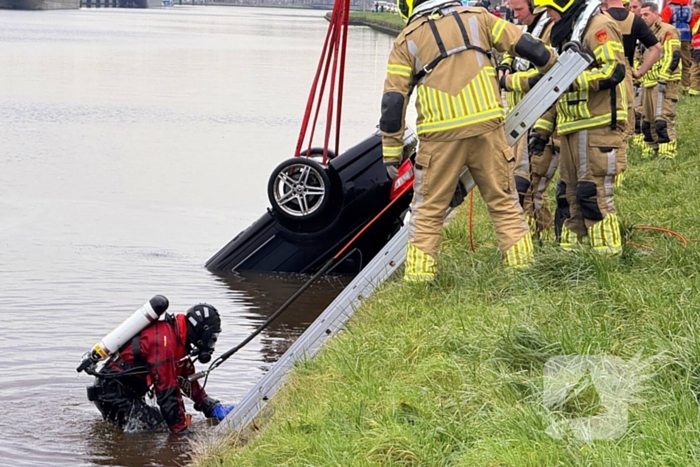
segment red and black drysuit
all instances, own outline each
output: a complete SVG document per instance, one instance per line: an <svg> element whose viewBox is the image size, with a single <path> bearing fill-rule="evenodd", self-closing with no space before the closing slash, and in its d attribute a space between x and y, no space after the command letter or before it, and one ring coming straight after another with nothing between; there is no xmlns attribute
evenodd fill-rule
<svg viewBox="0 0 700 467"><path fill-rule="evenodd" d="M183 393L194 401L196 410L208 414L218 401L208 397L198 382L188 382L187 377L196 371L190 359L182 359L188 354L186 342L187 336L186 316L181 314L175 316L167 315L165 320L158 321L147 328L120 349L119 356L103 369L104 378L98 377L98 381L89 394L89 399L93 400L105 418L114 422L123 428L129 420L136 417L148 428L153 428L162 420L166 422L172 432L177 433L187 429L189 423L182 397ZM152 384L162 419L155 409L146 404L144 398Z"/></svg>

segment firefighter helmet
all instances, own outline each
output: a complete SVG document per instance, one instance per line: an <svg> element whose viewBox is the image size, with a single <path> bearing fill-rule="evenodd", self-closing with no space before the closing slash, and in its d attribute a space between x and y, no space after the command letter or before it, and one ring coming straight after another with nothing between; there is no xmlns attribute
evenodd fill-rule
<svg viewBox="0 0 700 467"><path fill-rule="evenodd" d="M561 13L567 12L577 1L575 0L534 0L535 7L548 7L552 8Z"/></svg>

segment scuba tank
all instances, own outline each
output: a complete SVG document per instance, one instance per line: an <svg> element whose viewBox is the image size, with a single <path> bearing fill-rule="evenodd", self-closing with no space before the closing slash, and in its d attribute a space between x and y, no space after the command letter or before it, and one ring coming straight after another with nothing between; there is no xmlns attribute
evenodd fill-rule
<svg viewBox="0 0 700 467"><path fill-rule="evenodd" d="M157 295L153 297L107 335L91 349L78 367L76 372L82 372L95 363L108 357L115 352L122 346L147 327L159 319L162 314L166 311L169 305L168 299L162 295Z"/></svg>

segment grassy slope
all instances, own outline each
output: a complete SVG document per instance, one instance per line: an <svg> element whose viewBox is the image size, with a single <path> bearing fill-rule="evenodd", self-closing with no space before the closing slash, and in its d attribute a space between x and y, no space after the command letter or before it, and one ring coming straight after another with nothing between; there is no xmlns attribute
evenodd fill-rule
<svg viewBox="0 0 700 467"><path fill-rule="evenodd" d="M432 287L405 284L395 278L383 286L354 317L348 331L332 341L316 359L299 366L272 404L276 414L246 446L221 449L197 461L202 466L414 465L513 466L700 466L700 414L697 397L700 387L700 247L695 239L700 238L700 124L700 101L684 98L679 108L679 157L676 161L643 160L633 151L627 179L615 198L628 240L646 248L627 245L621 258L607 260L584 251L566 254L549 245L537 250L538 265L522 274L506 274L496 253L493 231L482 203L475 197L475 254L469 251L466 203L446 232L438 284ZM548 423L542 407L543 365L550 356L565 354L616 355L628 360L640 351L644 358L657 356L651 365L652 377L638 402L630 406L628 430L621 439L587 444L570 437L558 441L544 433ZM570 418L601 411L594 394L586 393L567 407ZM685 249L676 238L630 228L642 224L672 228L692 240Z"/></svg>
<svg viewBox="0 0 700 467"><path fill-rule="evenodd" d="M350 11L349 24L354 25L362 25L371 27L385 33L395 36L401 32L405 26L405 23L398 14L384 12L378 13L367 11ZM325 18L330 21L331 13L326 13Z"/></svg>

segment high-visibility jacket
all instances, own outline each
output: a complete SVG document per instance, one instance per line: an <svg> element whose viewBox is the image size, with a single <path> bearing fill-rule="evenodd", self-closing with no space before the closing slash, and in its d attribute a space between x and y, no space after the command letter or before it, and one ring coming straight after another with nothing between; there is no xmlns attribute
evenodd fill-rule
<svg viewBox="0 0 700 467"><path fill-rule="evenodd" d="M383 155L386 160L399 159L402 151L406 109L412 89L415 84L417 113L416 132L422 140L450 141L479 135L502 126L505 116L495 70L486 52L493 48L516 55L523 55L522 51L545 72L556 62L557 55L529 35L525 39L520 28L490 14L483 8L452 6L434 14L414 18L397 37L389 57L383 97L380 127L383 137ZM443 59L431 69L430 65L435 63L436 58L444 55Z"/></svg>
<svg viewBox="0 0 700 467"><path fill-rule="evenodd" d="M689 0L671 0L667 6L663 8L661 15L662 21L672 25L679 30L681 41L691 41L691 35L690 24L692 16L692 11L689 5Z"/></svg>
<svg viewBox="0 0 700 467"><path fill-rule="evenodd" d="M501 64L509 67L513 71L505 78L506 101L509 111L515 107L530 89L531 79L538 75L539 71L530 63L524 60L513 57L505 53ZM548 46L550 45L551 28L555 22L549 20L548 16L543 11L533 24L533 29L526 31L541 40ZM546 23L538 30L537 25L541 21ZM526 63L525 67L520 65Z"/></svg>
<svg viewBox="0 0 700 467"><path fill-rule="evenodd" d="M696 49L700 49L700 14L694 15L691 21L691 31L692 35L691 44L692 48Z"/></svg>
<svg viewBox="0 0 700 467"><path fill-rule="evenodd" d="M650 28L658 39L662 46L662 54L660 58L652 67L649 71L642 76L641 81L642 85L646 88L652 87L656 85L658 81L668 82L673 81L679 81L681 78L682 64L680 52L681 44L679 32L676 28L659 20L657 20Z"/></svg>
<svg viewBox="0 0 700 467"><path fill-rule="evenodd" d="M560 97L554 109L550 109L536 124L534 128L550 134L555 128L560 135L607 125L614 127L627 120L627 107L624 83L626 59L624 55L621 32L615 21L600 12L592 16L582 36L581 42L584 49L591 50L595 58L594 62L576 80L572 86L573 90L565 93Z"/></svg>

